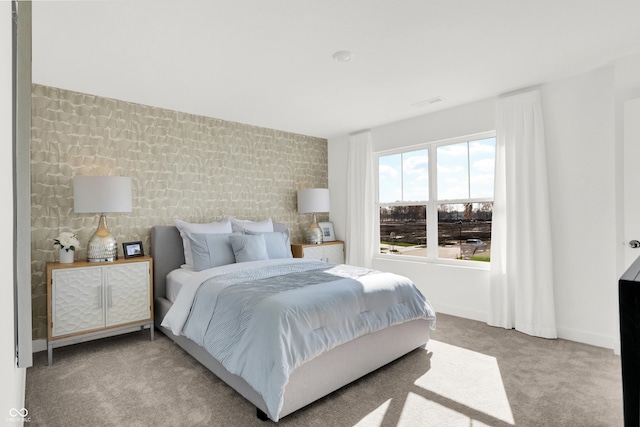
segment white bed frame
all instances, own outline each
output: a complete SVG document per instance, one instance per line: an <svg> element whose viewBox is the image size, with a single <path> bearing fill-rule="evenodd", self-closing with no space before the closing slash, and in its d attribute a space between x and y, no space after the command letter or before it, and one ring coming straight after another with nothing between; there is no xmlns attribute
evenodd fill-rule
<svg viewBox="0 0 640 427"><path fill-rule="evenodd" d="M339 346L304 364L293 371L285 390L283 407L279 415L281 418L344 386L419 347L424 347L428 341L430 331L428 321L422 319L411 321L360 337L352 341ZM184 336L177 336L160 324L172 304L166 297L166 274L184 264L184 256L182 240L175 226L154 226L151 233L151 254L154 260L153 264L155 325L162 332L255 406L259 418L267 420L266 406L262 397L240 377L229 372L203 348ZM277 231L285 228L284 224L273 224Z"/></svg>

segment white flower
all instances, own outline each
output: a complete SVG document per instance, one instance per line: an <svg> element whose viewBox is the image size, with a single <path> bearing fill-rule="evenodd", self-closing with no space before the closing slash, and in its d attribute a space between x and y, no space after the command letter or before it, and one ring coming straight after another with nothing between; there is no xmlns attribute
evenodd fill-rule
<svg viewBox="0 0 640 427"><path fill-rule="evenodd" d="M75 234L71 232L61 232L58 238L54 239L54 245L60 245L61 249L66 249L67 253L70 250L75 251L76 246L79 246L79 242Z"/></svg>

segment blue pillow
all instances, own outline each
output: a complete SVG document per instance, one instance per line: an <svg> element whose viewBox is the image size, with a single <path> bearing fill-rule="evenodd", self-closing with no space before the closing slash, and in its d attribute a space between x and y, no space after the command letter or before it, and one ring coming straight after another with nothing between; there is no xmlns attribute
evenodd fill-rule
<svg viewBox="0 0 640 427"><path fill-rule="evenodd" d="M247 235L256 235L261 234L265 240L268 257L270 259L293 258L290 241L289 230L286 230L282 232L257 232L248 230L244 230Z"/></svg>
<svg viewBox="0 0 640 427"><path fill-rule="evenodd" d="M267 251L265 239L262 234L252 235L233 234L233 235L228 236L235 256L236 262L243 262L269 259Z"/></svg>
<svg viewBox="0 0 640 427"><path fill-rule="evenodd" d="M228 264L232 264L236 262L234 252L229 237L233 235L232 233L214 234L202 234L186 233L190 243L193 261L193 267L194 271L199 271Z"/></svg>

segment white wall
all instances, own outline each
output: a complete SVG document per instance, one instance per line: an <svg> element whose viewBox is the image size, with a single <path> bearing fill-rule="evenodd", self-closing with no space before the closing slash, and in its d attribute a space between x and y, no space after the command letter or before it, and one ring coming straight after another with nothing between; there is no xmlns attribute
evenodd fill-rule
<svg viewBox="0 0 640 427"><path fill-rule="evenodd" d="M554 261L554 277L557 323L559 336L575 340L613 348L617 340L616 198L615 194L614 66L607 66L594 71L544 85L542 92L542 103L546 132L552 238ZM597 315L600 308L603 315Z"/></svg>
<svg viewBox="0 0 640 427"><path fill-rule="evenodd" d="M640 57L630 57L595 70L540 86L546 128L548 165L553 253L555 261L554 274L557 324L559 337L615 349L619 344L617 308L617 279L621 273L619 259L620 211L622 202L618 196L621 177L619 171L620 149L617 135L621 100L640 92ZM488 308L488 271L384 259L374 261L375 267L404 274L412 278L439 312L486 321ZM494 129L495 99L480 102L372 129L374 151L396 148ZM338 237L343 237L346 223L346 176L348 136L329 140L329 183L332 193L332 216Z"/></svg>
<svg viewBox="0 0 640 427"><path fill-rule="evenodd" d="M14 311L13 270L13 214L12 209L5 208L0 210L0 271L4 271L0 285L0 377L2 381L0 388L0 425L20 425L12 420L9 413L12 408L21 409L24 405L26 370L16 367L14 330L15 326ZM13 198L12 157L12 58L12 25L11 2L3 1L0 5L0 55L3 59L0 64L0 192L5 200Z"/></svg>

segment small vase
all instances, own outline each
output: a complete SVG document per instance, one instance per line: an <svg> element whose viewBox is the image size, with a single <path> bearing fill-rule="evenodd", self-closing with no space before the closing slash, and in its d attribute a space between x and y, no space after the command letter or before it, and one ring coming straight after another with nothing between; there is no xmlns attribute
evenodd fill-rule
<svg viewBox="0 0 640 427"><path fill-rule="evenodd" d="M74 256L75 252L73 250L61 249L60 250L59 263L64 264L70 264L74 262Z"/></svg>

